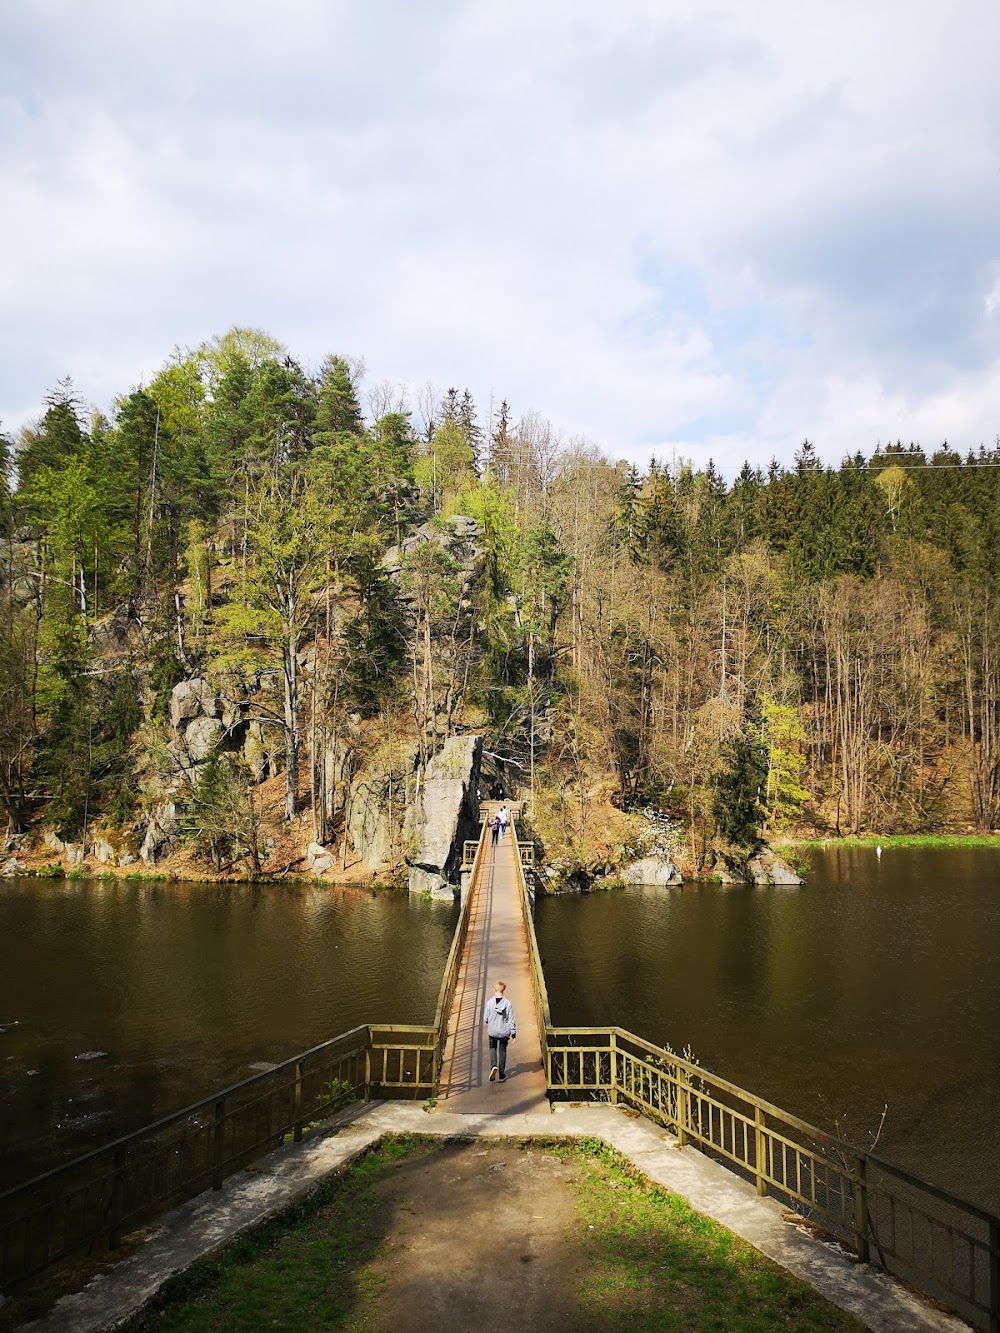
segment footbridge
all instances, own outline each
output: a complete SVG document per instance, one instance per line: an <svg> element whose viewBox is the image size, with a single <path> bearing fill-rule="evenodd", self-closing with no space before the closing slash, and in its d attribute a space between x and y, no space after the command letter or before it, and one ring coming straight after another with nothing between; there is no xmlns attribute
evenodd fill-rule
<svg viewBox="0 0 1000 1333"><path fill-rule="evenodd" d="M604 1103L640 1115L679 1148L695 1149L836 1238L862 1261L902 1278L958 1312L976 1327L1000 1333L1000 1218L788 1113L665 1048L614 1026L587 1028L553 1025L533 924L533 902L525 876L534 847L517 839L517 806L506 833L494 843L486 821L495 808L484 804L481 836L466 844L463 901L432 1024L362 1025L0 1196L0 1293L7 1294L53 1265L116 1250L124 1237L205 1190L216 1189L279 1146L298 1142L351 1102L409 1100L476 1134L484 1124L513 1131L559 1132L557 1121L545 1121L555 1103ZM490 1083L483 1009L497 979L504 980L516 1014L517 1040L508 1050L508 1080Z"/></svg>

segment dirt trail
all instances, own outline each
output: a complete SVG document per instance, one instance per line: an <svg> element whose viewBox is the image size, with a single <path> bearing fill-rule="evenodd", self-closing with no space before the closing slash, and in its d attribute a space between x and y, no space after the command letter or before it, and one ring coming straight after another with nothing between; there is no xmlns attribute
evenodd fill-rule
<svg viewBox="0 0 1000 1333"><path fill-rule="evenodd" d="M562 1157L556 1149L487 1143L449 1144L436 1151L404 1159L380 1187L380 1210L389 1248L371 1267L387 1283L376 1303L377 1316L365 1326L390 1333L496 1333L516 1327L558 1332L575 1326L571 1295L580 1277L584 1256L569 1238L580 1225L574 1213L574 1192L568 1185L579 1178L579 1166L571 1156Z"/></svg>

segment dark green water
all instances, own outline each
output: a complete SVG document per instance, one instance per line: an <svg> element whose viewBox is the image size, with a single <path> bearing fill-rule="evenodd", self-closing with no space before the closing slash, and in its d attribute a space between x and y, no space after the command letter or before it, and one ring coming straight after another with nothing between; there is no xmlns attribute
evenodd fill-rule
<svg viewBox="0 0 1000 1333"><path fill-rule="evenodd" d="M0 1189L251 1075L257 1062L275 1062L366 1021L430 1022L458 913L453 905L409 900L407 895L290 887L28 880L0 880Z"/></svg>
<svg viewBox="0 0 1000 1333"><path fill-rule="evenodd" d="M536 923L554 1022L585 1025L613 1023L679 1051L688 1045L704 1066L823 1128L841 1126L847 1137L864 1144L889 1104L879 1150L890 1159L982 1205L1000 1211L1000 850L895 850L841 849L815 853L813 872L804 888L727 888L705 884L671 890L598 894L539 902Z"/></svg>

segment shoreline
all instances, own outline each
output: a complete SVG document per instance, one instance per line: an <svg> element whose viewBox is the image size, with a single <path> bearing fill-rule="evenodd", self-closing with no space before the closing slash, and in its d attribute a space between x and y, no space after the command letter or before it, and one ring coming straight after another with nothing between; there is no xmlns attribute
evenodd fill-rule
<svg viewBox="0 0 1000 1333"><path fill-rule="evenodd" d="M871 834L782 839L771 844L775 851L796 851L842 847L847 848L933 848L937 847L1000 848L1000 832L987 833L937 834Z"/></svg>

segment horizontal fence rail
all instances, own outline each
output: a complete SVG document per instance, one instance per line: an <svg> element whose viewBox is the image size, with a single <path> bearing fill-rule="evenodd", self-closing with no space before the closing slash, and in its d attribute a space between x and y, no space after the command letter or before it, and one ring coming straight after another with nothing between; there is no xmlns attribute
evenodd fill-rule
<svg viewBox="0 0 1000 1333"><path fill-rule="evenodd" d="M674 1132L680 1144L691 1144L755 1184L759 1195L772 1194L852 1248L861 1261L877 1265L946 1303L978 1327L1000 1333L1000 1218L808 1124L687 1060L620 1029L561 1028L548 1025L546 1032L546 1069L550 1096L570 1100L602 1100L630 1105Z"/></svg>
<svg viewBox="0 0 1000 1333"><path fill-rule="evenodd" d="M532 903L524 873L525 861L523 855L515 858L517 888L528 945L529 961L537 1024L543 1061L548 1072L548 1064L546 1046L548 1028L551 1020L547 990L534 925ZM533 849L533 844L516 843L516 830L514 830L515 846L522 848L529 846Z"/></svg>
<svg viewBox="0 0 1000 1333"><path fill-rule="evenodd" d="M375 1097L421 1099L432 1095L436 1085L437 1028L415 1025L370 1025L354 1029L54 1170L0 1195L0 1292L7 1293L23 1281L53 1265L78 1256L100 1257L120 1245L122 1238L208 1188L220 1189L225 1179L289 1140L300 1140L305 1129L353 1100Z"/></svg>

